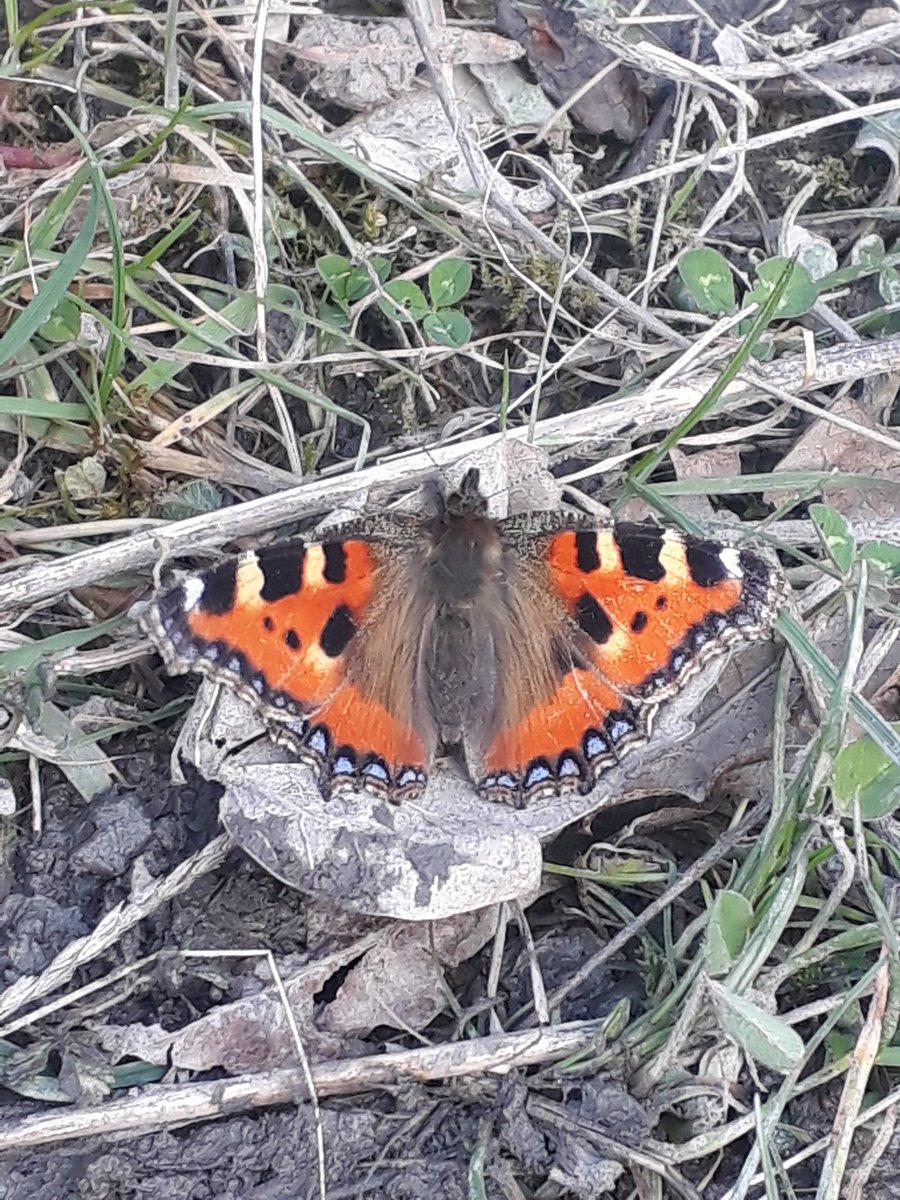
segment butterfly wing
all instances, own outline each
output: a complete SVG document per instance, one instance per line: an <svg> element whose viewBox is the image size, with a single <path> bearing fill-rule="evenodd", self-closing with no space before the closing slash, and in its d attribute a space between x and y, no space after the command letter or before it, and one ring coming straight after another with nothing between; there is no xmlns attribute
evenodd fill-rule
<svg viewBox="0 0 900 1200"><path fill-rule="evenodd" d="M410 547L399 540L347 536L323 543L287 542L234 558L208 572L191 576L154 596L140 620L172 673L197 672L218 680L252 703L269 725L274 737L315 765L325 797L341 786L364 786L395 799L422 791L433 747L432 733L414 720L411 705L417 627L409 615L410 592L401 584Z"/></svg>
<svg viewBox="0 0 900 1200"><path fill-rule="evenodd" d="M542 583L556 613L527 616L525 622L540 627L542 640L532 651L524 638L521 663L511 669L506 706L480 761L484 772L480 785L486 795L518 802L545 791L590 790L600 772L629 747L646 739L657 706L676 692L701 665L736 641L767 635L784 597L784 581L779 569L755 552L646 525L624 523L606 527L576 527L530 537L511 523L507 537L511 561ZM546 668L532 670L533 654L556 665L552 678ZM535 698L534 676L543 682Z"/></svg>

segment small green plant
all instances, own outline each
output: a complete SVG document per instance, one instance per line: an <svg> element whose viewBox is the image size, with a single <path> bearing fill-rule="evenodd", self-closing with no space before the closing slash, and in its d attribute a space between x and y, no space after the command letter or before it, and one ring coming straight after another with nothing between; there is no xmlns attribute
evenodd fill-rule
<svg viewBox="0 0 900 1200"><path fill-rule="evenodd" d="M324 352L340 349L345 343L340 335L350 327L350 305L375 290L374 277L383 285L390 274L390 262L381 256L372 256L367 267L363 265L354 265L344 255L330 254L317 259L316 268L327 286L326 294L319 300L318 315L325 328L320 338L321 348Z"/></svg>
<svg viewBox="0 0 900 1200"><path fill-rule="evenodd" d="M871 234L859 239L852 251L849 265L828 271L830 247L817 238L800 249L798 261L775 256L764 260L755 267L756 282L743 298L742 307L755 302L761 305L771 293L784 272L790 270L784 293L771 319L799 317L810 311L818 297L855 283L868 276L872 276L881 300L887 306L895 305L900 297L900 246L894 244L889 250L879 234ZM719 317L738 311L733 270L720 251L707 247L687 251L679 263L677 276L671 280L668 289L670 301L680 309ZM858 321L861 331L891 333L900 328L900 317L889 308L877 307ZM744 334L749 323L749 319L738 327L737 333Z"/></svg>
<svg viewBox="0 0 900 1200"><path fill-rule="evenodd" d="M326 255L317 260L316 266L329 290L319 305L319 316L326 325L338 332L348 328L350 305L375 291L374 275L385 291L378 302L380 308L391 320L420 322L424 334L432 343L454 348L464 346L471 336L471 323L456 306L469 291L472 281L472 267L463 259L451 258L437 263L428 274L428 298L416 282L402 279L389 280L390 264L385 258L373 257L368 266L354 265L343 255Z"/></svg>
<svg viewBox="0 0 900 1200"><path fill-rule="evenodd" d="M389 277L391 264L387 259L375 255L369 260L368 268L364 265L353 265L349 259L342 255L333 254L320 257L316 263L317 269L328 287L332 301L344 315L349 316L350 305L371 293L375 287L372 276L376 277L380 284L384 284Z"/></svg>
<svg viewBox="0 0 900 1200"><path fill-rule="evenodd" d="M894 814L900 806L900 767L866 734L841 748L835 757L832 789L835 807L841 816L851 816L857 803L862 821L872 821Z"/></svg>
<svg viewBox="0 0 900 1200"><path fill-rule="evenodd" d="M818 296L818 288L812 279L807 268L800 263L783 257L774 257L760 262L756 268L757 283L745 297L745 305L756 304L761 307L773 292L783 273L789 271L787 283L773 315L773 320L803 316L812 308Z"/></svg>
<svg viewBox="0 0 900 1200"><path fill-rule="evenodd" d="M900 806L900 767L867 733L840 748L835 758L832 791L836 810L843 816L851 816L857 803L864 822L894 814ZM821 542L833 564L845 579L850 580L857 559L865 560L870 570L879 573L887 583L900 578L900 547L881 541L869 541L858 547L850 526L840 512L828 505L818 503L809 505L809 514L815 525Z"/></svg>
<svg viewBox="0 0 900 1200"><path fill-rule="evenodd" d="M723 315L735 311L736 299L733 273L726 259L718 251L704 247L687 252L680 261L678 271L681 288L676 288L673 298L679 300L681 307L716 316Z"/></svg>
<svg viewBox="0 0 900 1200"><path fill-rule="evenodd" d="M733 271L724 256L714 249L704 247L687 252L680 261L678 269L679 278L672 290L672 299L684 309L714 316L726 315L737 310ZM786 269L790 268L790 274L772 319L781 319L801 316L808 312L816 301L820 289L802 264L782 257L774 257L757 264L755 286L745 295L742 308L754 303L761 306L771 294Z"/></svg>
<svg viewBox="0 0 900 1200"><path fill-rule="evenodd" d="M893 305L900 301L900 272L894 264L896 257L896 245L889 254L880 235L873 233L860 238L853 248L852 262L868 268L875 273L877 290L882 300L887 304Z"/></svg>
<svg viewBox="0 0 900 1200"><path fill-rule="evenodd" d="M818 503L810 505L809 512L824 548L842 575L848 576L856 557L866 560L870 568L875 568L889 583L894 584L900 577L900 546L893 543L877 540L867 541L858 547L852 531L843 515L829 505Z"/></svg>

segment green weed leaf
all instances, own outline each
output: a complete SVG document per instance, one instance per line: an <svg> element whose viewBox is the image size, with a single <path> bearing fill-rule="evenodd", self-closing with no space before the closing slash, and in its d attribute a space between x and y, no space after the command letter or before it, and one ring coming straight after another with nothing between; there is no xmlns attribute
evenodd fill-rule
<svg viewBox="0 0 900 1200"><path fill-rule="evenodd" d="M778 319L802 316L810 310L818 297L818 290L805 267L782 257L775 257L761 262L757 268L757 285L746 297L745 304L756 303L762 306L774 290L784 272L789 268L789 274L784 291L771 319Z"/></svg>
<svg viewBox="0 0 900 1200"><path fill-rule="evenodd" d="M855 554L855 539L845 519L839 512L827 505L817 503L810 505L809 512L818 529L821 540L838 569L845 575L849 573Z"/></svg>
<svg viewBox="0 0 900 1200"><path fill-rule="evenodd" d="M319 329L317 335L318 348L320 353L329 353L338 352L347 348L349 344L346 338L342 335L350 326L350 317L348 308L330 300L326 297L320 297L317 304L317 314L324 327Z"/></svg>
<svg viewBox="0 0 900 1200"><path fill-rule="evenodd" d="M471 286L473 274L469 263L462 259L452 258L440 262L431 270L428 280L429 293L434 307L441 308L456 304L467 294Z"/></svg>
<svg viewBox="0 0 900 1200"><path fill-rule="evenodd" d="M802 1061L805 1050L803 1041L793 1028L783 1020L721 984L709 981L708 985L718 1020L725 1033L746 1053L757 1061L775 1071L785 1074L794 1069Z"/></svg>
<svg viewBox="0 0 900 1200"><path fill-rule="evenodd" d="M460 312L454 309L441 309L424 317L422 324L423 330L432 342L452 348L459 348L465 345L470 339L472 330L470 321Z"/></svg>
<svg viewBox="0 0 900 1200"><path fill-rule="evenodd" d="M900 766L867 736L863 736L841 749L835 759L832 786L835 807L841 815L850 815L857 800L863 820L870 821L892 814L900 805Z"/></svg>
<svg viewBox="0 0 900 1200"><path fill-rule="evenodd" d="M851 258L852 262L861 264L870 268L876 268L880 266L886 254L884 239L878 233L872 233L859 238L852 249Z"/></svg>
<svg viewBox="0 0 900 1200"><path fill-rule="evenodd" d="M125 623L127 617L123 614L81 629L70 629L35 642L7 651L0 652L0 676L22 671L24 679L35 671L39 664L57 654L70 651L82 645L112 633Z"/></svg>
<svg viewBox="0 0 900 1200"><path fill-rule="evenodd" d="M347 257L342 255L333 254L323 256L316 260L316 268L337 302L343 307L347 301L347 288L354 270L353 265Z"/></svg>
<svg viewBox="0 0 900 1200"><path fill-rule="evenodd" d="M159 515L167 520L184 520L197 515L209 513L217 510L223 506L223 496L219 489L209 480L199 479L172 487L157 505Z"/></svg>
<svg viewBox="0 0 900 1200"><path fill-rule="evenodd" d="M40 334L46 341L58 344L66 344L77 338L80 323L78 303L69 295L65 295L41 327Z"/></svg>
<svg viewBox="0 0 900 1200"><path fill-rule="evenodd" d="M872 541L863 545L860 551L860 555L879 569L890 578L900 577L900 545L881 541Z"/></svg>
<svg viewBox="0 0 900 1200"><path fill-rule="evenodd" d="M378 303L383 312L392 319L420 321L429 313L430 307L421 288L411 280L392 280L385 284L384 290L389 299L381 298Z"/></svg>
<svg viewBox="0 0 900 1200"><path fill-rule="evenodd" d="M735 292L732 271L724 256L712 248L697 248L686 253L679 263L678 272L682 282L698 311L712 315L721 315L733 311L735 306Z"/></svg>
<svg viewBox="0 0 900 1200"><path fill-rule="evenodd" d="M708 925L705 952L708 971L713 977L727 974L742 949L753 920L753 909L745 897L739 893L726 889L716 895Z"/></svg>
<svg viewBox="0 0 900 1200"><path fill-rule="evenodd" d="M374 291L375 287L369 271L364 264L352 267L346 279L345 298L349 304L357 301ZM391 262L381 257L373 257L370 261L370 266L380 283L384 284L390 273Z"/></svg>

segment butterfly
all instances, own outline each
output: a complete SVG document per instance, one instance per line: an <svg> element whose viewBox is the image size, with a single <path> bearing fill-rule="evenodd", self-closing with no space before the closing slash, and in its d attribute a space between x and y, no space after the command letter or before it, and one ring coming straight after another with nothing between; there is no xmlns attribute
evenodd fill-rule
<svg viewBox="0 0 900 1200"><path fill-rule="evenodd" d="M699 667L737 642L768 636L787 588L780 568L753 550L669 530L652 523L601 522L587 516L538 513L499 520L489 518L477 468L470 468L455 491L434 490L436 507L424 515L378 513L341 527L323 541L290 540L248 553L156 591L140 619L171 673L195 672L221 682L254 705L274 739L314 767L323 797L360 787L396 803L422 794L435 759L449 749L459 755L482 796L520 806L540 796L590 792L602 772L650 735L654 714Z"/></svg>

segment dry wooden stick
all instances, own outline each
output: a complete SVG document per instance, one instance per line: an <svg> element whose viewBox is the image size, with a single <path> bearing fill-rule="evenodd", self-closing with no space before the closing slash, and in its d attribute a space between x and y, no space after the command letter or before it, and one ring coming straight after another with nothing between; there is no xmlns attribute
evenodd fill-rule
<svg viewBox="0 0 900 1200"><path fill-rule="evenodd" d="M307 1099L308 1090L302 1069L293 1067L216 1081L174 1085L160 1084L144 1089L141 1093L86 1109L68 1109L0 1123L0 1153L28 1149L74 1139L130 1131L142 1133L223 1117L246 1110L298 1102ZM405 1080L421 1082L491 1072L501 1072L563 1058L587 1046L598 1028L598 1021L584 1021L436 1046L313 1064L311 1071L316 1096L346 1095Z"/></svg>

